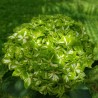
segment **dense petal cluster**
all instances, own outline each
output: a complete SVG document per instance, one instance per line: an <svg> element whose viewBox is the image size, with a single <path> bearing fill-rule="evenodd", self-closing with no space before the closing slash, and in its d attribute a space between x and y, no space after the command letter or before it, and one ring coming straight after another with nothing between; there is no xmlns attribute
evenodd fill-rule
<svg viewBox="0 0 98 98"><path fill-rule="evenodd" d="M15 29L15 33L8 38L8 42L5 43L4 52L5 54L3 59L3 63L9 66L9 70L14 70L13 73L14 76L18 76L25 81L24 82L24 83L26 87L30 87L33 89L38 91L43 94L48 94L46 93L52 94L56 94L60 96L66 91L70 89L79 82L83 81L85 75L84 72L85 67L91 67L91 65L93 61L93 48L94 48L93 44L89 41L89 37L88 36L81 25L68 17L67 17L63 15L59 15L49 16L48 15L44 16L34 17L30 23L26 23Z"/></svg>

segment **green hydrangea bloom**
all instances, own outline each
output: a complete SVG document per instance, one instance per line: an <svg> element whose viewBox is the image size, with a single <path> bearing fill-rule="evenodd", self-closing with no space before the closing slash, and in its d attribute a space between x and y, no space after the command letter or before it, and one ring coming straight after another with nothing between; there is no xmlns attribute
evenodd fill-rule
<svg viewBox="0 0 98 98"><path fill-rule="evenodd" d="M53 16L48 15L44 16L34 17L30 23L26 23L18 27L13 31L15 32L13 35L9 36L8 40L5 44L4 51L5 54L3 59L3 63L9 66L9 70L13 70L13 74L14 76L18 76L22 79L24 80L25 87L29 87L43 94L48 94L46 93L58 95L62 97L63 93L71 89L78 83L84 80L85 75L84 72L85 67L91 67L91 66L93 62L93 50L94 46L89 40L89 38L82 26L78 23L68 17L67 17L63 15L55 15Z"/></svg>

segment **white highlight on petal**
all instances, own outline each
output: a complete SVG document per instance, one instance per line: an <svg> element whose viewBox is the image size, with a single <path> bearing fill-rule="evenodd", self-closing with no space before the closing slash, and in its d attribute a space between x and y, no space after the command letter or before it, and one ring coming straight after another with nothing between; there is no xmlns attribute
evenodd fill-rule
<svg viewBox="0 0 98 98"><path fill-rule="evenodd" d="M2 61L5 63L10 63L12 61L5 59Z"/></svg>

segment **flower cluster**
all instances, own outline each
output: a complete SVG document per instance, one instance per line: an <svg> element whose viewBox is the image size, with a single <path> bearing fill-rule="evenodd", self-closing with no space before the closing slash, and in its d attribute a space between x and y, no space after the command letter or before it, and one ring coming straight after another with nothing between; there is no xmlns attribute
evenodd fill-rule
<svg viewBox="0 0 98 98"><path fill-rule="evenodd" d="M89 40L89 38L82 26L82 25L67 17L63 15L55 15L53 16L48 15L44 16L41 16L33 18L30 23L26 23L15 29L15 33L13 35L9 36L8 40L5 44L4 49L3 49L5 54L3 59L3 63L9 66L9 70L13 70L13 74L14 76L18 76L22 79L24 80L25 87L30 87L35 90L39 91L40 93L45 94L49 93L50 94L54 94L60 96L62 96L64 92L69 90L73 87L79 82L83 81L83 80L85 76L84 71L85 67L90 67L93 62L93 50L94 46L93 45Z"/></svg>

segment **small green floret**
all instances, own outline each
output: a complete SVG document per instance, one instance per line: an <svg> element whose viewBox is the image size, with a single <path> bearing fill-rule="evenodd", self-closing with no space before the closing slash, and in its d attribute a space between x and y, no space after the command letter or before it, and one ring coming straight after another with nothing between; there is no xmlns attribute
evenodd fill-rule
<svg viewBox="0 0 98 98"><path fill-rule="evenodd" d="M89 41L89 37L88 36L81 25L76 22L68 17L67 17L63 15L57 15L51 16L45 15L47 16L41 16L33 18L31 22L29 23L24 24L21 26L15 29L15 33L8 38L8 42L5 43L4 52L5 54L3 59L3 63L9 66L9 70L14 70L13 73L14 76L18 76L22 79L24 80L25 87L29 87L43 94L48 94L46 93L58 95L62 97L63 93L71 89L79 82L83 81L85 76L84 71L85 67L91 67L93 61L93 48L94 48L93 44Z"/></svg>

